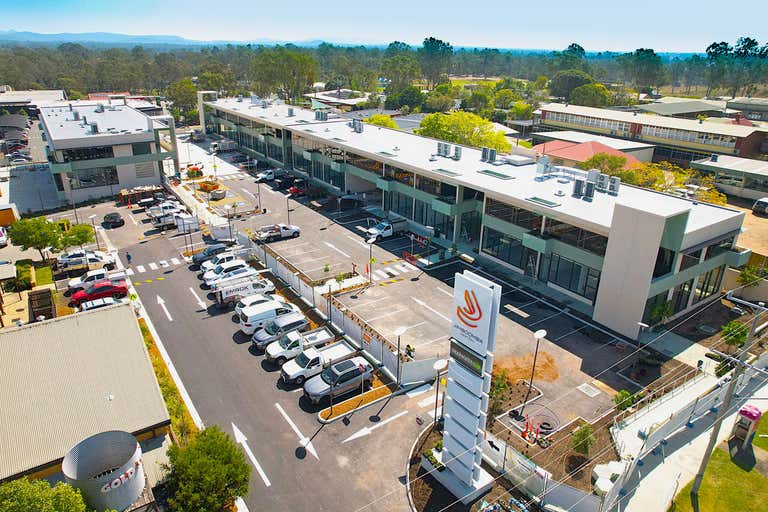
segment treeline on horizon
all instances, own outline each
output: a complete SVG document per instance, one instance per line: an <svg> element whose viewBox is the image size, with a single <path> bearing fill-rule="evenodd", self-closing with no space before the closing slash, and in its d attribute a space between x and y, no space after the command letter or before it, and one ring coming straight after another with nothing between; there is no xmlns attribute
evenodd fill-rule
<svg viewBox="0 0 768 512"><path fill-rule="evenodd" d="M130 91L135 94L166 94L171 85L198 76L198 87L219 90L234 94L252 91L263 94L276 92L287 99L294 99L311 88L315 81L327 82L328 87L347 87L358 91L377 92L381 88L380 76L387 79L387 93L391 94L420 81L429 89L446 82L449 75L510 77L534 82L549 79L563 71L580 71L589 75L594 81L609 84L621 83L639 92L648 92L662 86L672 86L681 95L703 87L704 95L750 96L761 92L768 80L768 43L744 36L733 42L714 42L707 47L704 54L664 59L651 48L642 48L626 53L588 53L576 42L563 51L522 53L490 49L453 48L450 43L430 37L419 48L396 41L386 47L340 46L323 43L316 47L231 45L206 47L196 49L160 50L139 46L131 48L90 48L78 43L64 43L56 47L18 46L0 48L0 84L8 84L17 89L64 89L72 100L94 91Z"/></svg>

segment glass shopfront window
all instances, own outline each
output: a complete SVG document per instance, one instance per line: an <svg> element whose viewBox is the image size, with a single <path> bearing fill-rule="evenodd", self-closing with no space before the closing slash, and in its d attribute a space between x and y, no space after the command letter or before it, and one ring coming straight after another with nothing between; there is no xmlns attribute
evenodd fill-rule
<svg viewBox="0 0 768 512"><path fill-rule="evenodd" d="M601 273L600 271L561 256L556 253L542 256L539 271L539 279L545 281L555 284L560 287L586 298L593 302L596 298Z"/></svg>
<svg viewBox="0 0 768 512"><path fill-rule="evenodd" d="M693 285L693 280L690 280L675 287L672 295L673 315L687 308L689 298L691 294Z"/></svg>
<svg viewBox="0 0 768 512"><path fill-rule="evenodd" d="M113 146L98 146L96 147L66 149L62 150L63 157L65 162L110 158L114 157Z"/></svg>
<svg viewBox="0 0 768 512"><path fill-rule="evenodd" d="M681 257L680 271L685 270L699 264L702 252L702 248L698 250L689 252L682 252Z"/></svg>
<svg viewBox="0 0 768 512"><path fill-rule="evenodd" d="M119 183L117 172L115 166L102 167L87 169L82 169L72 172L68 172L67 175L71 189L81 189L115 185Z"/></svg>
<svg viewBox="0 0 768 512"><path fill-rule="evenodd" d="M436 180L426 177L418 175L416 178L416 188L420 190L435 196L439 195L440 187L440 182Z"/></svg>
<svg viewBox="0 0 768 512"><path fill-rule="evenodd" d="M430 226L434 228L436 236L443 235L449 240L453 240L454 221L452 216L445 215L432 209L430 204L419 200L415 200L414 216L413 220L418 223L425 226Z"/></svg>
<svg viewBox="0 0 768 512"><path fill-rule="evenodd" d="M412 186L414 185L414 173L410 171L405 170L386 164L384 170L384 176L407 185Z"/></svg>
<svg viewBox="0 0 768 512"><path fill-rule="evenodd" d="M347 152L347 163L360 169L368 171L378 176L383 176L383 164L376 160L361 156L351 152Z"/></svg>
<svg viewBox="0 0 768 512"><path fill-rule="evenodd" d="M414 199L409 196L393 191L384 193L384 209L395 213L412 220L413 218L413 205Z"/></svg>
<svg viewBox="0 0 768 512"><path fill-rule="evenodd" d="M736 238L732 236L708 246L706 251L705 260L707 260L717 256L732 249L735 239Z"/></svg>
<svg viewBox="0 0 768 512"><path fill-rule="evenodd" d="M548 218L545 227L544 234L568 244L591 252L600 256L604 256L607 247L608 239L604 236L554 219Z"/></svg>
<svg viewBox="0 0 768 512"><path fill-rule="evenodd" d="M536 259L535 261L536 252L524 247L521 240L510 235L502 233L486 226L483 231L483 236L482 251L521 270L525 270L529 264L532 256L534 256L533 265L535 270Z"/></svg>
<svg viewBox="0 0 768 512"><path fill-rule="evenodd" d="M525 229L538 232L541 228L542 216L530 211L512 206L490 198L486 201L485 213L494 217L519 226Z"/></svg>
<svg viewBox="0 0 768 512"><path fill-rule="evenodd" d="M725 265L711 270L698 276L696 283L696 288L694 292L693 304L697 303L709 297L714 294L719 292L723 275L725 270Z"/></svg>

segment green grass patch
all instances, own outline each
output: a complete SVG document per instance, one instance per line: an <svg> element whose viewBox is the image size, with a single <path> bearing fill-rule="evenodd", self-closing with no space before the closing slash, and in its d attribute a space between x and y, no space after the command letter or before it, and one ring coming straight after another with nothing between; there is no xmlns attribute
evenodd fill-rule
<svg viewBox="0 0 768 512"><path fill-rule="evenodd" d="M178 443L184 447L198 431L174 381L159 351L144 319L142 318L138 320L141 332L150 357L153 368L171 420L171 428Z"/></svg>
<svg viewBox="0 0 768 512"><path fill-rule="evenodd" d="M43 265L35 268L36 286L54 284L53 276L52 267Z"/></svg>
<svg viewBox="0 0 768 512"><path fill-rule="evenodd" d="M32 260L27 259L23 260L18 260L16 263L16 280L9 280L9 291L21 292L22 291L32 289L31 281L32 277L31 275L33 263Z"/></svg>
<svg viewBox="0 0 768 512"><path fill-rule="evenodd" d="M755 470L749 471L744 470L732 462L728 453L719 448L714 451L706 471L703 483L699 492L699 512L741 512L763 510L768 500L768 478L764 476ZM690 496L692 481L682 489L673 503L668 512L693 512Z"/></svg>
<svg viewBox="0 0 768 512"><path fill-rule="evenodd" d="M763 416L757 430L755 437L753 441L753 445L761 448L768 451L768 437L760 437L760 435L768 436L768 411L763 411Z"/></svg>

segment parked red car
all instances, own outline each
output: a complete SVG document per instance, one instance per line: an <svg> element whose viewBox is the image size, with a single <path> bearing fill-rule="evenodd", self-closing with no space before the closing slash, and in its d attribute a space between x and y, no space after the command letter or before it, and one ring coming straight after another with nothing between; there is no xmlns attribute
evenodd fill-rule
<svg viewBox="0 0 768 512"><path fill-rule="evenodd" d="M290 195L294 197L301 197L306 195L305 182L302 180L296 180L291 187L287 188Z"/></svg>
<svg viewBox="0 0 768 512"><path fill-rule="evenodd" d="M126 283L123 279L122 281L107 281L96 283L84 290L79 291L73 294L71 299L73 304L77 306L84 302L102 298L111 297L116 299L127 296L128 292L128 288Z"/></svg>

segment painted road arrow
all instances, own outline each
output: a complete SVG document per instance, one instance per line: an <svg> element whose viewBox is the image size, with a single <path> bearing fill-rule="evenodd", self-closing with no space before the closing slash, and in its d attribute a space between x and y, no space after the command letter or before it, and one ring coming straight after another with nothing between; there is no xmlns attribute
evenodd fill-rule
<svg viewBox="0 0 768 512"><path fill-rule="evenodd" d="M191 292L200 308L205 310L206 308L207 310L206 304L200 298L196 293L192 287L189 287L190 292Z"/></svg>
<svg viewBox="0 0 768 512"><path fill-rule="evenodd" d="M343 441L342 440L342 444L369 435L373 431L402 416L409 412L405 410L397 414L370 427L364 427Z"/></svg>
<svg viewBox="0 0 768 512"><path fill-rule="evenodd" d="M233 422L231 424L236 444L240 444L253 465L261 477L267 487L271 487L271 483L247 443L247 438L238 428Z"/></svg>
<svg viewBox="0 0 768 512"><path fill-rule="evenodd" d="M158 294L157 297L157 303L163 310L168 320L172 323L173 319L167 308L165 304L166 304L164 300Z"/></svg>
<svg viewBox="0 0 768 512"><path fill-rule="evenodd" d="M319 461L319 457L310 439L305 436L300 432L298 428L279 404L275 402L275 406L298 437L301 446L303 447Z"/></svg>

